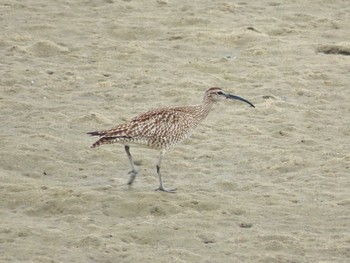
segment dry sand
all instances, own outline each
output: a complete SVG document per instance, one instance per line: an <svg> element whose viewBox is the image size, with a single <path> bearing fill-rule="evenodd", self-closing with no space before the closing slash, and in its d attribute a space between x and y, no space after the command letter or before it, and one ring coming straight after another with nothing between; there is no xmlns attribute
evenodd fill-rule
<svg viewBox="0 0 350 263"><path fill-rule="evenodd" d="M211 1L61 0L1 1L0 8L0 116L1 120L0 179L0 262L300 262L349 262L350 250L350 8L348 0L324 1ZM188 142L168 153L163 163L164 185L178 187L177 194L153 192L158 183L154 165L159 152L146 149L131 148L140 172L132 190L126 186L129 167L122 145L109 145L94 150L87 147L95 140L84 134L88 131L109 128L150 108L199 102L209 86L220 86L255 103L256 110L237 102L225 102L217 106Z"/></svg>

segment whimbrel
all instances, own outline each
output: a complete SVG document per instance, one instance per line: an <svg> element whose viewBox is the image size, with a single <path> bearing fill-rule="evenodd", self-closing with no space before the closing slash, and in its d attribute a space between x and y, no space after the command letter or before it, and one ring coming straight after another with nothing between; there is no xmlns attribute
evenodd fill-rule
<svg viewBox="0 0 350 263"><path fill-rule="evenodd" d="M174 192L176 188L165 188L163 185L161 173L160 174L161 163L166 151L183 141L189 138L196 127L205 119L212 108L213 104L219 101L228 99L239 100L248 104L252 107L256 107L251 102L238 96L227 93L220 88L214 87L208 89L205 93L201 104L195 105L170 107L150 110L134 118L130 121L108 130L96 131L86 133L94 136L98 136L101 138L89 147L93 148L105 144L119 143L123 145L131 166L130 177L128 185L132 185L138 173L132 158L130 151L130 145L136 145L160 150L160 154L156 165L156 169L159 179L159 186L156 190L168 192Z"/></svg>

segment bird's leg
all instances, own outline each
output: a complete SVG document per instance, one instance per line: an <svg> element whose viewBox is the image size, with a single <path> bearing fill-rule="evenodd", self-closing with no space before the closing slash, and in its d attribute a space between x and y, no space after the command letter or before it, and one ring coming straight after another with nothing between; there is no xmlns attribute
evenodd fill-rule
<svg viewBox="0 0 350 263"><path fill-rule="evenodd" d="M156 167L158 176L159 176L159 180L160 186L156 189L154 190L158 191L162 191L166 192L173 193L175 192L176 188L164 188L163 183L161 176L160 169L161 162L163 158L166 151L164 150L162 150L159 157Z"/></svg>
<svg viewBox="0 0 350 263"><path fill-rule="evenodd" d="M130 147L126 145L125 147L125 151L127 155L132 169L129 173L131 174L130 178L128 182L128 185L131 186L136 177L137 173L138 173L136 169L130 153L129 147L130 149Z"/></svg>

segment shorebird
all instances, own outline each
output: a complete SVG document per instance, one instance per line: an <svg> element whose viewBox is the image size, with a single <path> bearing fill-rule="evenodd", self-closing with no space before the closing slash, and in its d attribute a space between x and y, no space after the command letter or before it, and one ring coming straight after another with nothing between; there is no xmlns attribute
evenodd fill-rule
<svg viewBox="0 0 350 263"><path fill-rule="evenodd" d="M93 148L105 144L119 143L123 145L131 166L130 177L128 184L131 187L138 173L132 158L130 151L130 145L135 145L160 150L160 154L156 165L156 169L158 176L160 185L156 190L168 192L174 192L176 188L164 188L160 170L162 160L167 150L189 138L197 126L205 119L215 103L226 99L239 100L244 102L255 108L253 104L247 100L235 95L226 92L220 88L213 87L206 90L201 104L195 105L169 107L150 110L133 118L128 122L118 125L112 129L99 131L88 132L87 134L101 137L89 147Z"/></svg>

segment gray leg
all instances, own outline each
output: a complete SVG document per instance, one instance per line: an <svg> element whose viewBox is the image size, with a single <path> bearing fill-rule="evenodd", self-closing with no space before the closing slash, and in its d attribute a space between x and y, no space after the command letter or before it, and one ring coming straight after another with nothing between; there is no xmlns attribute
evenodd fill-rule
<svg viewBox="0 0 350 263"><path fill-rule="evenodd" d="M130 147L126 145L125 147L125 151L127 155L132 169L129 173L131 174L130 178L128 182L128 186L129 185L131 186L135 179L137 174L138 173L136 169L130 153L129 147L130 149Z"/></svg>
<svg viewBox="0 0 350 263"><path fill-rule="evenodd" d="M160 169L161 162L163 158L166 151L167 150L162 150L159 157L156 167L158 176L159 176L159 181L160 185L159 188L155 189L157 191L162 191L166 192L173 193L175 192L176 188L164 188L161 176Z"/></svg>

